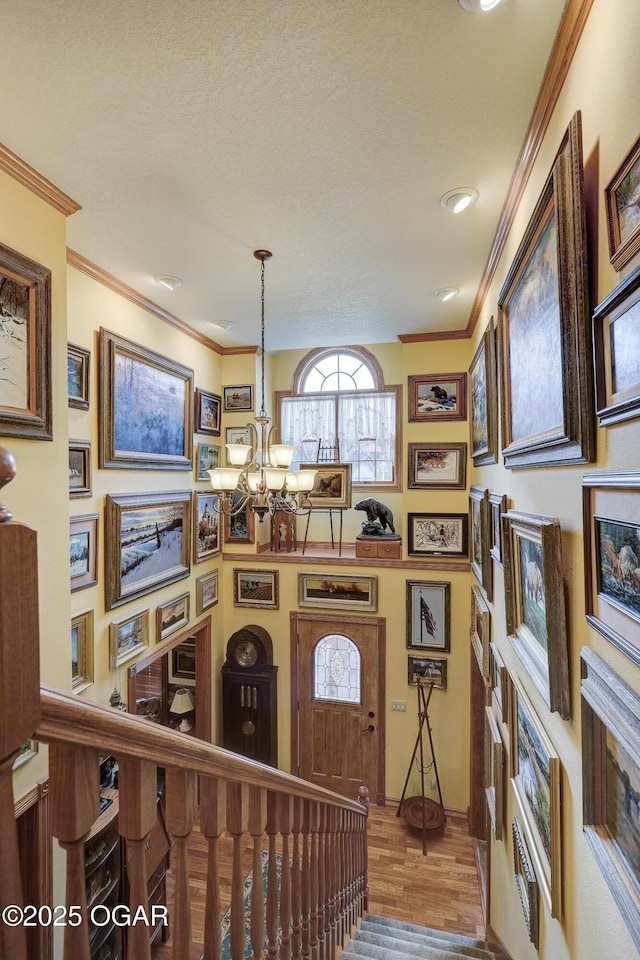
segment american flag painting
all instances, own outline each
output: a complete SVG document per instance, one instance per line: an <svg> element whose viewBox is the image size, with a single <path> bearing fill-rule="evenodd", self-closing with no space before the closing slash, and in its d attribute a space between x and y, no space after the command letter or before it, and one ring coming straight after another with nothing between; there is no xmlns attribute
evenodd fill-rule
<svg viewBox="0 0 640 960"><path fill-rule="evenodd" d="M407 581L407 648L430 649L448 651L450 647L450 582Z"/></svg>

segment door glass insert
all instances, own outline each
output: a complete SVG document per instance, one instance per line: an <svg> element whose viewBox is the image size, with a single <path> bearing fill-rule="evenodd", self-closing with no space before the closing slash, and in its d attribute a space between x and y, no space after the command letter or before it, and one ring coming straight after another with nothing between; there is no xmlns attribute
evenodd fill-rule
<svg viewBox="0 0 640 960"><path fill-rule="evenodd" d="M313 683L314 699L325 700L333 700L361 704L361 656L357 645L348 637L338 634L330 634L319 640L315 647L313 657Z"/></svg>

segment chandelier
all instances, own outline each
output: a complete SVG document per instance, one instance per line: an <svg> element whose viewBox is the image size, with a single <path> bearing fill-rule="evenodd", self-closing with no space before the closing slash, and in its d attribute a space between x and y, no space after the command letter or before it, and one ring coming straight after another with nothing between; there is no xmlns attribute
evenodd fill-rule
<svg viewBox="0 0 640 960"><path fill-rule="evenodd" d="M212 488L219 494L218 512L231 516L247 507L257 514L261 523L268 512L271 516L277 510L300 515L307 515L312 507L309 497L317 470L307 468L294 471L289 470L296 446L270 442L276 428L270 426L271 419L265 412L265 261L273 256L269 250L255 250L253 256L261 262L261 408L254 421L248 424L255 442L251 444L234 443L226 444L228 466L209 470ZM256 458L247 464L247 457L254 448L256 452Z"/></svg>

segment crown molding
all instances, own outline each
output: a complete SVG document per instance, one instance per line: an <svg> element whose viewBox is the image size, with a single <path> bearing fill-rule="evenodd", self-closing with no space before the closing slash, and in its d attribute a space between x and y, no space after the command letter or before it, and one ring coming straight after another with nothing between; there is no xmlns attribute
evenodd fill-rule
<svg viewBox="0 0 640 960"><path fill-rule="evenodd" d="M6 147L0 143L0 168L66 216L70 216L81 209L81 206Z"/></svg>
<svg viewBox="0 0 640 960"><path fill-rule="evenodd" d="M399 334L397 338L401 343L406 344L433 341L455 340L462 339L470 339L471 333L468 328L462 330L440 331L411 334Z"/></svg>

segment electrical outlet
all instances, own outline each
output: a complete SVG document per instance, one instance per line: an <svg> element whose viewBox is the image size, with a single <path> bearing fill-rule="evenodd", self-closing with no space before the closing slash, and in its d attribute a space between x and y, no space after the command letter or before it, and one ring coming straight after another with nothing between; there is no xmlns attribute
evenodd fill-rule
<svg viewBox="0 0 640 960"><path fill-rule="evenodd" d="M432 778L430 782L430 789L435 790L437 785L436 783L436 779L434 778Z"/></svg>
<svg viewBox="0 0 640 960"><path fill-rule="evenodd" d="M391 703L392 711L397 711L406 712L406 701L396 700L392 700Z"/></svg>

